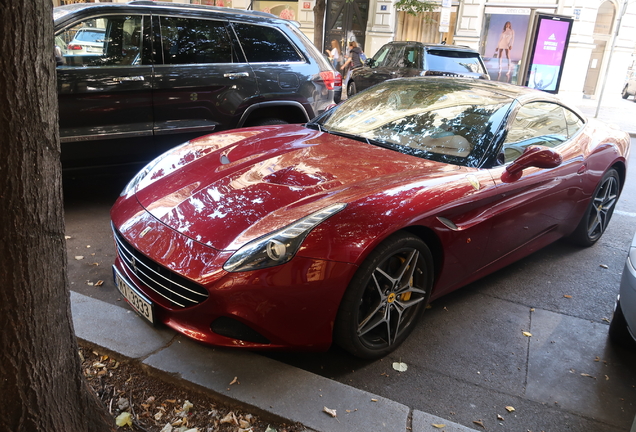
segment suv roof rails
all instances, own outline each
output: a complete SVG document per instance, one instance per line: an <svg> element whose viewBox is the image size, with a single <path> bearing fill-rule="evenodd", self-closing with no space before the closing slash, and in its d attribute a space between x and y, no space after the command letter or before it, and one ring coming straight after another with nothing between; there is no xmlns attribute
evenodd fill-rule
<svg viewBox="0 0 636 432"><path fill-rule="evenodd" d="M212 10L220 12L244 14L268 18L281 19L275 15L268 13L259 11L240 9L238 9L216 6L192 4L164 2L149 0L134 0L129 2L126 4L133 6L139 5L146 6L168 7L173 8L180 8L196 10Z"/></svg>

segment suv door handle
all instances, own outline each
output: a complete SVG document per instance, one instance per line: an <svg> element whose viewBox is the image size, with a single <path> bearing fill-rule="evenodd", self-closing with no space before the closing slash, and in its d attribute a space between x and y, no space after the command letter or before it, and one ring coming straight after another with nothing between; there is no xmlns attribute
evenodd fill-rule
<svg viewBox="0 0 636 432"><path fill-rule="evenodd" d="M248 77L249 75L249 73L245 72L240 72L236 73L225 73L224 76L225 78L236 79L242 77Z"/></svg>
<svg viewBox="0 0 636 432"><path fill-rule="evenodd" d="M115 77L114 76L113 81L121 83L121 82L130 81L143 81L145 80L144 76L126 76L122 77Z"/></svg>

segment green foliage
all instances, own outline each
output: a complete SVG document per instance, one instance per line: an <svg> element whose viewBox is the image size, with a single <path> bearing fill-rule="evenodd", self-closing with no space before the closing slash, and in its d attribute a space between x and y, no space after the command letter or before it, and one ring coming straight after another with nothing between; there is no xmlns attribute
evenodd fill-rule
<svg viewBox="0 0 636 432"><path fill-rule="evenodd" d="M424 0L400 0L395 3L396 10L405 12L411 15L416 16L422 13L429 12L439 5L438 4Z"/></svg>

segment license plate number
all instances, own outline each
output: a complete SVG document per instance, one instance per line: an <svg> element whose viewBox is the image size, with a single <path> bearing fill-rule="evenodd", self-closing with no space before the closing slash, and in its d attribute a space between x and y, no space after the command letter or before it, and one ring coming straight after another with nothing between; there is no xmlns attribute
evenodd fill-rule
<svg viewBox="0 0 636 432"><path fill-rule="evenodd" d="M135 311L144 318L154 324L153 308L153 304L140 296L118 275L116 275L116 284L118 289Z"/></svg>

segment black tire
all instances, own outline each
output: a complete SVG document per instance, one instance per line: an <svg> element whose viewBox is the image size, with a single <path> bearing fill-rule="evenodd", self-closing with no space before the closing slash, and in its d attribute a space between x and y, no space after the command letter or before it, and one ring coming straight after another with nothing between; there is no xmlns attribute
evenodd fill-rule
<svg viewBox="0 0 636 432"><path fill-rule="evenodd" d="M278 125L287 124L289 123L285 121L280 119L274 118L266 118L264 119L260 119L249 123L249 126L261 126Z"/></svg>
<svg viewBox="0 0 636 432"><path fill-rule="evenodd" d="M623 90L622 89L622 94L621 94L623 99L627 99L629 97L629 93L627 91L628 87L626 84ZM635 95L635 99L636 101L636 97Z"/></svg>
<svg viewBox="0 0 636 432"><path fill-rule="evenodd" d="M630 333L619 301L617 301L616 306L609 328L609 338L616 344L628 348L636 349L636 343Z"/></svg>
<svg viewBox="0 0 636 432"><path fill-rule="evenodd" d="M604 175L598 185L588 206L580 222L575 230L569 238L572 242L585 247L591 246L599 240L607 227L611 218L620 193L620 180L617 171L611 167Z"/></svg>
<svg viewBox="0 0 636 432"><path fill-rule="evenodd" d="M430 250L420 238L406 233L398 233L383 241L367 258L355 274L342 300L335 323L334 339L337 344L355 356L367 359L374 359L382 357L396 349L409 335L430 298L430 293L433 282L433 260Z"/></svg>
<svg viewBox="0 0 636 432"><path fill-rule="evenodd" d="M347 96L349 97L354 96L357 92L356 86L355 82L350 80L350 81L347 86Z"/></svg>

